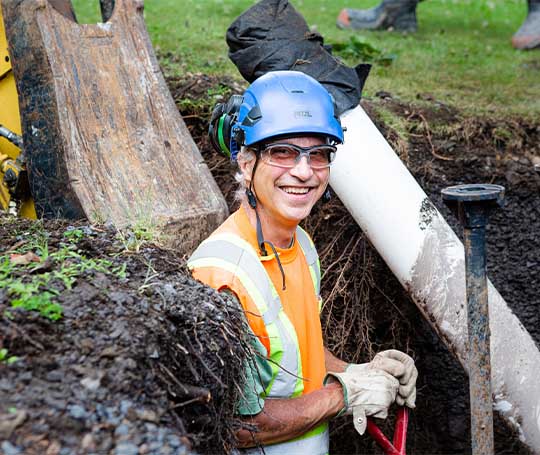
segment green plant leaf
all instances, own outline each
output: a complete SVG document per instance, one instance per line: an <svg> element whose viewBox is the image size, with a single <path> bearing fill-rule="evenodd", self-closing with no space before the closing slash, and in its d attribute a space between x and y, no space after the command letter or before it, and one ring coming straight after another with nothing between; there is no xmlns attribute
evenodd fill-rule
<svg viewBox="0 0 540 455"><path fill-rule="evenodd" d="M362 62L375 64L383 66L389 66L396 60L397 56L396 54L387 54L377 48L363 36L355 35L350 37L348 42L344 43L332 43L332 49L345 58L353 58Z"/></svg>

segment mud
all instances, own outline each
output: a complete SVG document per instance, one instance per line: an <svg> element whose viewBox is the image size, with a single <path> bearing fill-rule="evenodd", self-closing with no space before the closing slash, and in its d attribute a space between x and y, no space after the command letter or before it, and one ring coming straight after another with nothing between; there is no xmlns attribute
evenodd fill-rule
<svg viewBox="0 0 540 455"><path fill-rule="evenodd" d="M72 246L87 258L110 260L114 266L125 267L125 276L89 269L69 288L60 280L54 280L50 286L60 292L57 302L63 306L63 317L54 323L35 312L12 308L5 288L0 289L0 346L19 359L10 365L0 362L0 452L7 454L66 454L83 453L108 454L160 454L224 453L231 448L236 422L232 414L242 381L241 367L245 354L243 320L238 308L209 289L191 279L179 255L151 244L143 245L137 255L127 251L114 230L87 226L77 226L85 235ZM3 216L0 220L0 247L2 252L19 251L32 243L46 241L50 255L66 244L66 223L32 223ZM26 283L37 272L61 273L62 264L48 261L31 273L27 267L17 266L13 274Z"/></svg>

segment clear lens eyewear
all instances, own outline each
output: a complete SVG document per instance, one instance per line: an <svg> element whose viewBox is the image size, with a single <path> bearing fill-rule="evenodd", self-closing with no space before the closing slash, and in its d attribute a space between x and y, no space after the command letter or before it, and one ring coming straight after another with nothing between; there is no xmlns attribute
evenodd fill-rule
<svg viewBox="0 0 540 455"><path fill-rule="evenodd" d="M330 167L331 164L335 157L336 147L331 145L317 145L309 147L302 147L285 143L281 144L277 143L268 145L261 149L261 156L267 164L284 168L293 168L298 164L302 156L306 156L307 161L313 169L322 169Z"/></svg>

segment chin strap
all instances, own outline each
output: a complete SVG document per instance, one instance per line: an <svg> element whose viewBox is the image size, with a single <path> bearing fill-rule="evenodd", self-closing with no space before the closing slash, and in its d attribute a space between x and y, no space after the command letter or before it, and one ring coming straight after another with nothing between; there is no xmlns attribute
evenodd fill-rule
<svg viewBox="0 0 540 455"><path fill-rule="evenodd" d="M329 187L328 186L322 197L322 199L324 203L328 203L331 199L332 197L331 192Z"/></svg>
<svg viewBox="0 0 540 455"><path fill-rule="evenodd" d="M256 169L258 164L259 157L257 154L252 174L251 180L249 186L246 190L246 194L249 206L255 211L256 219L256 228L257 240L261 256L268 256L265 244L269 245L277 261L282 277L282 290L286 290L285 273L278 254L275 247L272 242L264 240L262 226L257 208L257 199L253 191L253 183Z"/></svg>

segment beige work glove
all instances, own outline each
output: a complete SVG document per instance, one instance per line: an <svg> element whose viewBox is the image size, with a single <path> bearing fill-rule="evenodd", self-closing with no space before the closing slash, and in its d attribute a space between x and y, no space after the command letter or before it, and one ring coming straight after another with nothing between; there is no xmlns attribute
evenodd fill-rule
<svg viewBox="0 0 540 455"><path fill-rule="evenodd" d="M371 368L363 368L365 369L354 371L348 371L341 373L329 372L326 376L324 382L326 383L332 378L337 379L341 384L343 388L345 406L340 414L353 415L353 420L355 428L361 435L365 432L367 424L367 416L377 417L383 419L387 417L389 407L395 400L399 385L399 381L391 375L382 370Z"/></svg>
<svg viewBox="0 0 540 455"><path fill-rule="evenodd" d="M416 381L418 376L418 372L415 366L414 361L409 355L397 350L387 350L376 354L372 361L366 364L350 364L346 371L349 372L360 372L370 368L382 370L398 379L400 385L396 399L397 404L411 408L415 408L416 392Z"/></svg>

